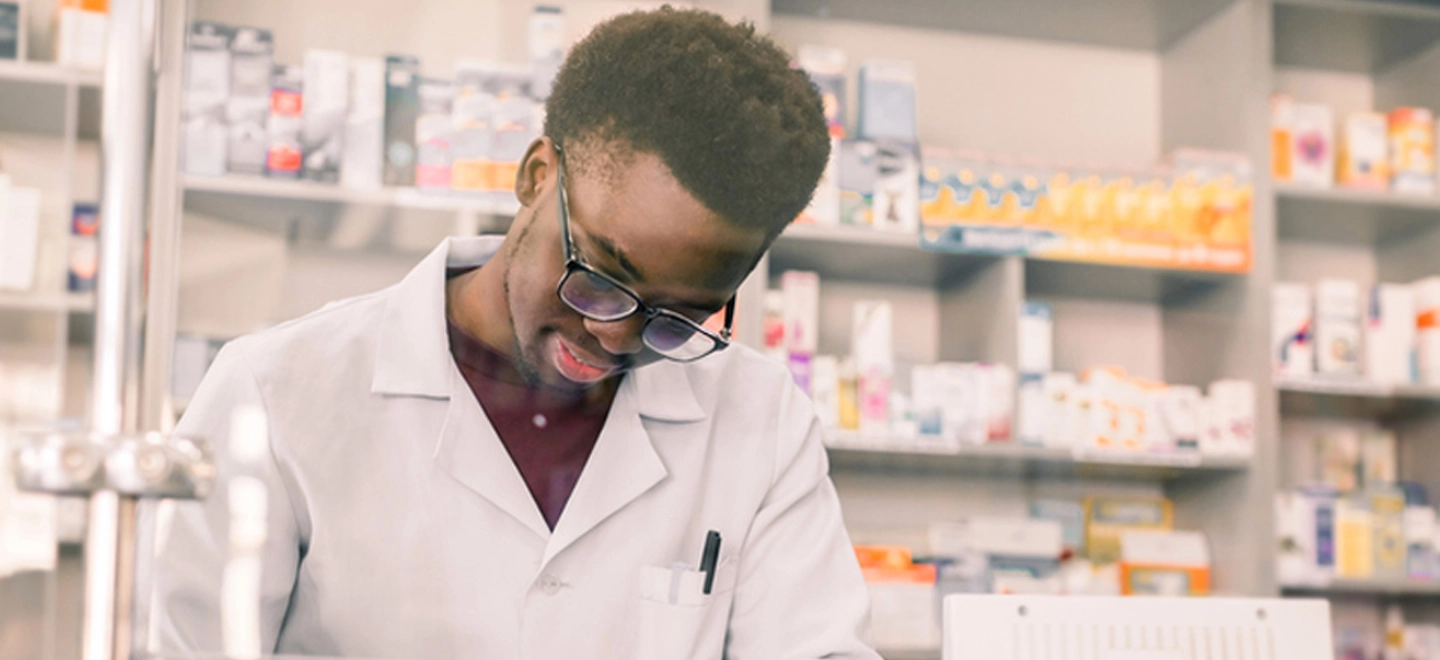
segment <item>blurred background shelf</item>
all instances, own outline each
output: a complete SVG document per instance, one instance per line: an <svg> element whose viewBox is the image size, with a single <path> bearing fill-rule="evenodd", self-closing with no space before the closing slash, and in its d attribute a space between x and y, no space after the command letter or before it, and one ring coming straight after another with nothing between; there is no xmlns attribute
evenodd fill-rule
<svg viewBox="0 0 1440 660"><path fill-rule="evenodd" d="M1389 244L1440 226L1440 196L1396 193L1383 191L1308 188L1290 185L1276 185L1280 235L1284 238L1369 245Z"/></svg>
<svg viewBox="0 0 1440 660"><path fill-rule="evenodd" d="M102 84L103 76L101 72L78 69L47 62L36 62L0 60L0 85L7 83L37 83L63 86L70 85L86 87L98 87Z"/></svg>
<svg viewBox="0 0 1440 660"><path fill-rule="evenodd" d="M94 311L94 293L38 293L0 292L0 311L44 311L81 313Z"/></svg>
<svg viewBox="0 0 1440 660"><path fill-rule="evenodd" d="M1392 596L1440 596L1440 582L1422 582L1410 580L1382 579L1337 579L1326 585L1283 585L1282 590L1289 594L1328 595L1369 595Z"/></svg>
<svg viewBox="0 0 1440 660"><path fill-rule="evenodd" d="M978 476L1096 478L1147 481L1168 480L1243 471L1250 467L1250 458L1191 454L1161 454L1136 452L1082 453L1064 449L1031 447L1010 443L963 447L955 453L866 449L855 446L862 439L855 433L831 432L836 445L828 448L832 467L841 469L884 470Z"/></svg>
<svg viewBox="0 0 1440 660"><path fill-rule="evenodd" d="M256 198L337 204L369 205L420 210L443 211L481 215L513 215L520 206L514 199L502 202L483 198L470 194L423 190L412 188L383 188L367 190L347 188L339 185L300 181L279 180L256 177L230 176L213 177L186 175L182 178L185 192L236 198Z"/></svg>
<svg viewBox="0 0 1440 660"><path fill-rule="evenodd" d="M1071 0L1056 3L1044 0L1010 0L1006 2L990 2L986 0L893 0L883 3L866 0L772 0L772 10L775 15L795 15L870 22L900 26L959 31L1028 39L1047 40L1123 49L1156 50L1170 46L1229 5L1232 0L1190 0L1184 3L1161 0Z"/></svg>
<svg viewBox="0 0 1440 660"><path fill-rule="evenodd" d="M1328 381L1318 380L1278 380L1275 384L1280 393L1282 409L1286 414L1349 417L1368 417L1391 418L1408 416L1440 408L1440 388L1422 385L1391 385L1358 381Z"/></svg>
<svg viewBox="0 0 1440 660"><path fill-rule="evenodd" d="M943 652L939 649L913 650L887 650L881 649L879 652L884 660L941 660Z"/></svg>
<svg viewBox="0 0 1440 660"><path fill-rule="evenodd" d="M1370 74L1381 72L1430 48L1440 41L1440 7L1427 6L1418 2L1399 2L1390 0L1276 0L1274 15L1274 54L1277 65Z"/></svg>

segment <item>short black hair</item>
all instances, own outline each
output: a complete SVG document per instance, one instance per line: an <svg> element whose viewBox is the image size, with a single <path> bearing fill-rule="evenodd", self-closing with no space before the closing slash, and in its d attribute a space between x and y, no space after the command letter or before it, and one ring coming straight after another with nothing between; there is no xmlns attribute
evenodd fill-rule
<svg viewBox="0 0 1440 660"><path fill-rule="evenodd" d="M748 23L732 24L716 14L698 10L676 9L667 5L657 10L623 14L603 22L575 46L561 67L546 106L545 134L563 148L572 167L584 168L571 159L592 160L573 152L582 145L620 143L623 147L658 156L682 185L705 206L737 226L762 230L773 238L808 205L828 158L830 146L820 95L804 73L790 66L787 54Z"/></svg>

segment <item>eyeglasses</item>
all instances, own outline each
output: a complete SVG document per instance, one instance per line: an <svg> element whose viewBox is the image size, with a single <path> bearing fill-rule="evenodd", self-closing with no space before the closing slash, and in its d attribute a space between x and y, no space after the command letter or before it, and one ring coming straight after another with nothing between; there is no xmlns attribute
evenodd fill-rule
<svg viewBox="0 0 1440 660"><path fill-rule="evenodd" d="M730 342L735 306L734 296L726 303L723 329L717 333L676 312L649 306L631 289L580 260L576 254L570 229L568 198L565 185L565 173L562 154L558 168L559 212L565 270L557 286L557 296L571 309L589 319L602 322L617 322L638 313L646 316L640 335L646 346L665 358L679 362L693 362L727 347Z"/></svg>

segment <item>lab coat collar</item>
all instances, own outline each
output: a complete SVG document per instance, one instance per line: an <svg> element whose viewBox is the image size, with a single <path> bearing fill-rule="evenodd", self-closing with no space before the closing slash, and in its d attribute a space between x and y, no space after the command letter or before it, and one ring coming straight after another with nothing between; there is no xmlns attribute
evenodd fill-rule
<svg viewBox="0 0 1440 660"><path fill-rule="evenodd" d="M478 267L488 261L500 248L504 238L499 236L446 238L395 286L388 290L383 319L379 332L375 365L371 388L373 393L448 398L452 391L451 375L456 371L449 348L446 321L445 281L447 268Z"/></svg>
<svg viewBox="0 0 1440 660"><path fill-rule="evenodd" d="M450 399L456 386L453 376L456 372L449 348L446 321L445 281L447 268L480 267L497 253L504 240L501 236L449 237L419 263L399 284L389 290L378 340L376 360L371 389L374 393ZM661 361L625 375L623 388L631 388L635 398L634 412L646 418L669 422L691 422L703 419L706 414L696 399L685 365Z"/></svg>

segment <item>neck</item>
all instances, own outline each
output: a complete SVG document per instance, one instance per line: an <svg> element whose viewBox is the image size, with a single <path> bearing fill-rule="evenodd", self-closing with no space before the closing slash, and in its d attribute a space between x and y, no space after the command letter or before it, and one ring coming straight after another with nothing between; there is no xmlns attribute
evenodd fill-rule
<svg viewBox="0 0 1440 660"><path fill-rule="evenodd" d="M447 314L450 320L471 336L512 359L516 359L517 348L514 344L514 333L510 325L510 314L504 288L505 252L503 248L481 267L454 278L447 283L446 290Z"/></svg>

